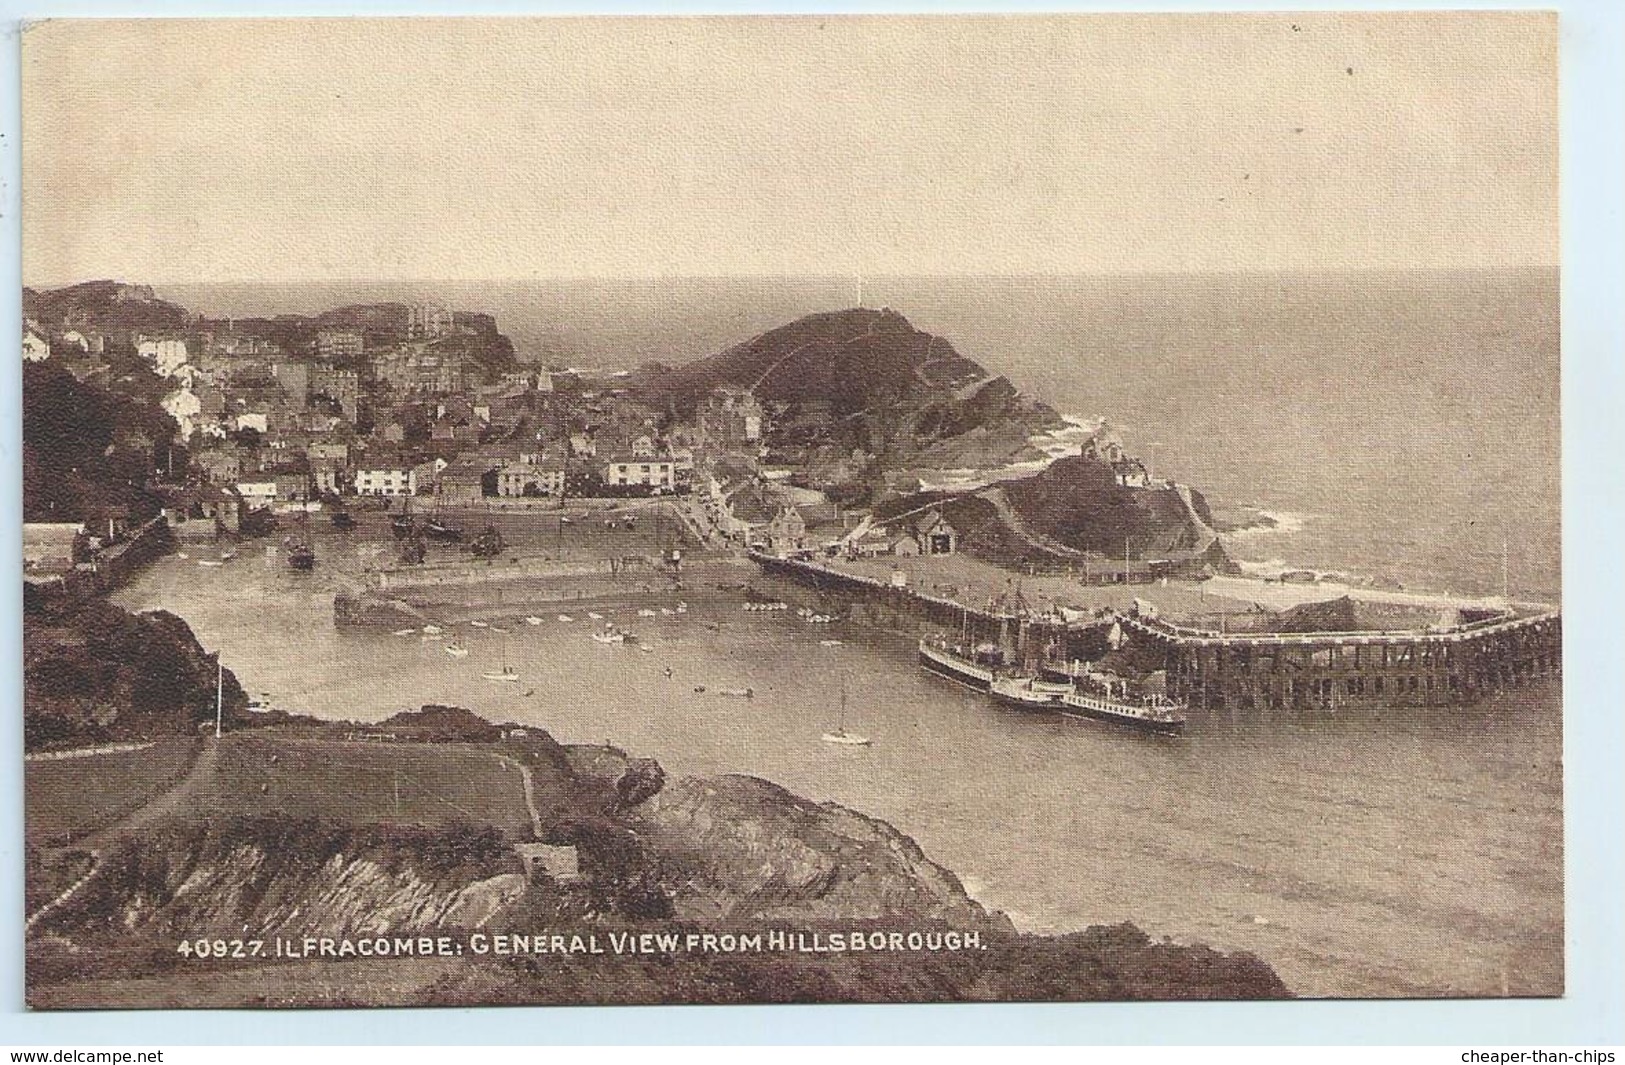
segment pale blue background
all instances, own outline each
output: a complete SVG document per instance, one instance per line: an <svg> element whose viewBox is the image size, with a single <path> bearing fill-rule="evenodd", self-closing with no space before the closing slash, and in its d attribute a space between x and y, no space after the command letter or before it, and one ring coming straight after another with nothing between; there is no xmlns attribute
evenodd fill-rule
<svg viewBox="0 0 1625 1065"><path fill-rule="evenodd" d="M1552 1001L1360 1002L1213 1004L783 1007L31 1014L22 1010L21 823L20 633L17 598L0 610L0 765L10 770L0 791L0 1015L0 1045L277 1043L782 1042L981 1042L1578 1045L1625 1044L1625 1009L1622 859L1625 759L1621 550L1625 543L1620 487L1622 328L1625 167L1625 6L1610 0L1541 4L1562 12L1563 354L1568 996ZM0 586L20 589L18 358L21 289L18 274L18 19L50 16L420 14L509 14L606 11L622 12L1108 10L1527 8L1535 4L1406 2L1368 4L1166 3L861 3L748 0L708 3L594 5L484 2L456 6L431 0L210 4L171 0L0 1L0 338L0 579Z"/></svg>

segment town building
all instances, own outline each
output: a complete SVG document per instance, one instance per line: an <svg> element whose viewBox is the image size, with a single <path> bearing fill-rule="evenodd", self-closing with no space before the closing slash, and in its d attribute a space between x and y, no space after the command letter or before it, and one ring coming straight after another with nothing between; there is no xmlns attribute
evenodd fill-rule
<svg viewBox="0 0 1625 1065"><path fill-rule="evenodd" d="M354 357L362 355L365 350L365 341L364 334L357 330L320 330L317 337L317 351L324 358Z"/></svg>
<svg viewBox="0 0 1625 1065"><path fill-rule="evenodd" d="M498 471L498 494L505 497L558 496L564 493L566 486L566 465L564 460L525 456L521 460L504 464Z"/></svg>
<svg viewBox="0 0 1625 1065"><path fill-rule="evenodd" d="M496 472L493 466L486 461L475 458L459 460L450 464L440 473L436 488L437 498L446 505L465 505L482 503L487 494L496 495Z"/></svg>
<svg viewBox="0 0 1625 1065"><path fill-rule="evenodd" d="M276 488L275 498L278 503L306 503L312 498L311 479L308 469L283 468L273 471L272 476Z"/></svg>
<svg viewBox="0 0 1625 1065"><path fill-rule="evenodd" d="M713 392L699 412L701 430L712 443L722 446L739 446L758 443L762 436L764 411L751 391L720 388Z"/></svg>
<svg viewBox="0 0 1625 1065"><path fill-rule="evenodd" d="M253 479L243 479L238 481L235 487L245 506L250 510L256 510L271 506L276 502L277 486L275 479L257 474Z"/></svg>
<svg viewBox="0 0 1625 1065"><path fill-rule="evenodd" d="M670 491L675 488L675 465L669 458L620 455L613 456L605 463L603 477L605 484L612 487L645 486L656 492Z"/></svg>
<svg viewBox="0 0 1625 1065"><path fill-rule="evenodd" d="M177 338L153 338L143 337L138 340L136 347L137 355L151 364L154 370L159 376L167 378L173 376L188 363L188 350L186 340Z"/></svg>
<svg viewBox="0 0 1625 1065"><path fill-rule="evenodd" d="M244 469L238 451L228 448L210 448L196 452L192 457L192 464L203 472L209 483L220 486L234 485L241 477Z"/></svg>
<svg viewBox="0 0 1625 1065"><path fill-rule="evenodd" d="M25 328L22 340L22 359L27 362L39 362L48 359L50 355L50 345L45 337L31 328Z"/></svg>
<svg viewBox="0 0 1625 1065"><path fill-rule="evenodd" d="M954 555L957 544L957 534L955 528L934 508L914 522L911 530L913 539L920 554L932 556Z"/></svg>
<svg viewBox="0 0 1625 1065"><path fill-rule="evenodd" d="M306 457L312 461L324 460L336 462L341 465L347 463L349 459L349 445L341 441L312 441L306 448Z"/></svg>
<svg viewBox="0 0 1625 1065"><path fill-rule="evenodd" d="M285 361L278 361L271 365L271 375L293 403L300 407L306 406L310 393L310 367L304 363Z"/></svg>
<svg viewBox="0 0 1625 1065"><path fill-rule="evenodd" d="M411 466L370 462L367 466L357 469L355 476L355 490L358 495L389 497L410 496L416 494L416 472Z"/></svg>
<svg viewBox="0 0 1625 1065"><path fill-rule="evenodd" d="M347 422L354 423L358 417L361 389L359 374L355 371L341 368L328 363L320 363L310 368L309 383L309 393L312 398L324 397L338 404L343 417Z"/></svg>
<svg viewBox="0 0 1625 1065"><path fill-rule="evenodd" d="M234 534L241 531L245 507L241 495L234 488L210 485L200 489L197 494L196 505L201 516L213 519L218 530Z"/></svg>
<svg viewBox="0 0 1625 1065"><path fill-rule="evenodd" d="M794 505L781 508L761 531L767 550L772 554L784 555L806 549L806 523Z"/></svg>
<svg viewBox="0 0 1625 1065"><path fill-rule="evenodd" d="M407 335L413 338L435 338L451 333L454 329L454 317L453 312L441 306L426 304L417 304L408 306Z"/></svg>

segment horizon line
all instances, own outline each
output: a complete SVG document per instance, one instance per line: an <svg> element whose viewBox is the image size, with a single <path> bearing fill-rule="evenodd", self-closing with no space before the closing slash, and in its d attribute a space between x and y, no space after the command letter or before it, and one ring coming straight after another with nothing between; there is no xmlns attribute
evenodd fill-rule
<svg viewBox="0 0 1625 1065"><path fill-rule="evenodd" d="M1527 263L1519 264L1438 266L1235 267L1211 269L1160 269L1063 272L1031 271L996 273L883 272L715 273L544 274L479 277L351 278L178 278L131 280L107 275L83 277L74 280L22 281L22 288L47 291L100 282L150 287L214 285L255 286L302 285L404 285L423 284L462 285L570 282L753 281L814 280L851 281L857 279L888 280L1039 280L1224 277L1283 275L1316 276L1349 276L1383 274L1473 274L1562 273L1562 264Z"/></svg>

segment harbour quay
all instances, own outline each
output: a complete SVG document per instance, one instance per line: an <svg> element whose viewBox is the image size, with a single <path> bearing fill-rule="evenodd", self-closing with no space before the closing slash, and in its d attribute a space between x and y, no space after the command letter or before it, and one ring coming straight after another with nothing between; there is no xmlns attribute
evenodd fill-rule
<svg viewBox="0 0 1625 1065"><path fill-rule="evenodd" d="M912 586L913 572L891 579L819 561L752 553L750 557L767 575L790 578L823 594L913 621L915 627L941 629L1010 647L1018 658L1033 654L1058 663L1098 660L1109 651L1131 656L1146 669L1164 673L1167 695L1194 709L1216 712L1370 709L1456 705L1560 675L1562 666L1562 617L1556 607L1377 592L1367 601L1341 587L1277 589L1262 582L1223 580L1224 595L1210 595L1192 581L1142 587L1107 598L1101 589L1079 586L1068 604L1052 581L1042 609L1032 609L1021 590L996 598L962 594L957 599ZM1255 583L1258 595L1252 602L1242 598Z"/></svg>

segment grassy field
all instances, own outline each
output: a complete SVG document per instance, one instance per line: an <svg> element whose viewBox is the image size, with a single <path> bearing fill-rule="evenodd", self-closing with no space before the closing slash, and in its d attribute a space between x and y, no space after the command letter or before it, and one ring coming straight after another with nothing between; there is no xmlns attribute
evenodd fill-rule
<svg viewBox="0 0 1625 1065"><path fill-rule="evenodd" d="M238 734L226 738L216 770L209 780L201 781L182 816L276 812L292 816L314 816L354 822L440 825L458 821L492 824L511 839L529 839L532 831L520 773L486 748L448 744L360 742L266 734Z"/></svg>
<svg viewBox="0 0 1625 1065"><path fill-rule="evenodd" d="M162 738L149 748L57 761L25 762L25 837L34 845L59 846L116 822L175 784L192 764L202 741L191 737Z"/></svg>

